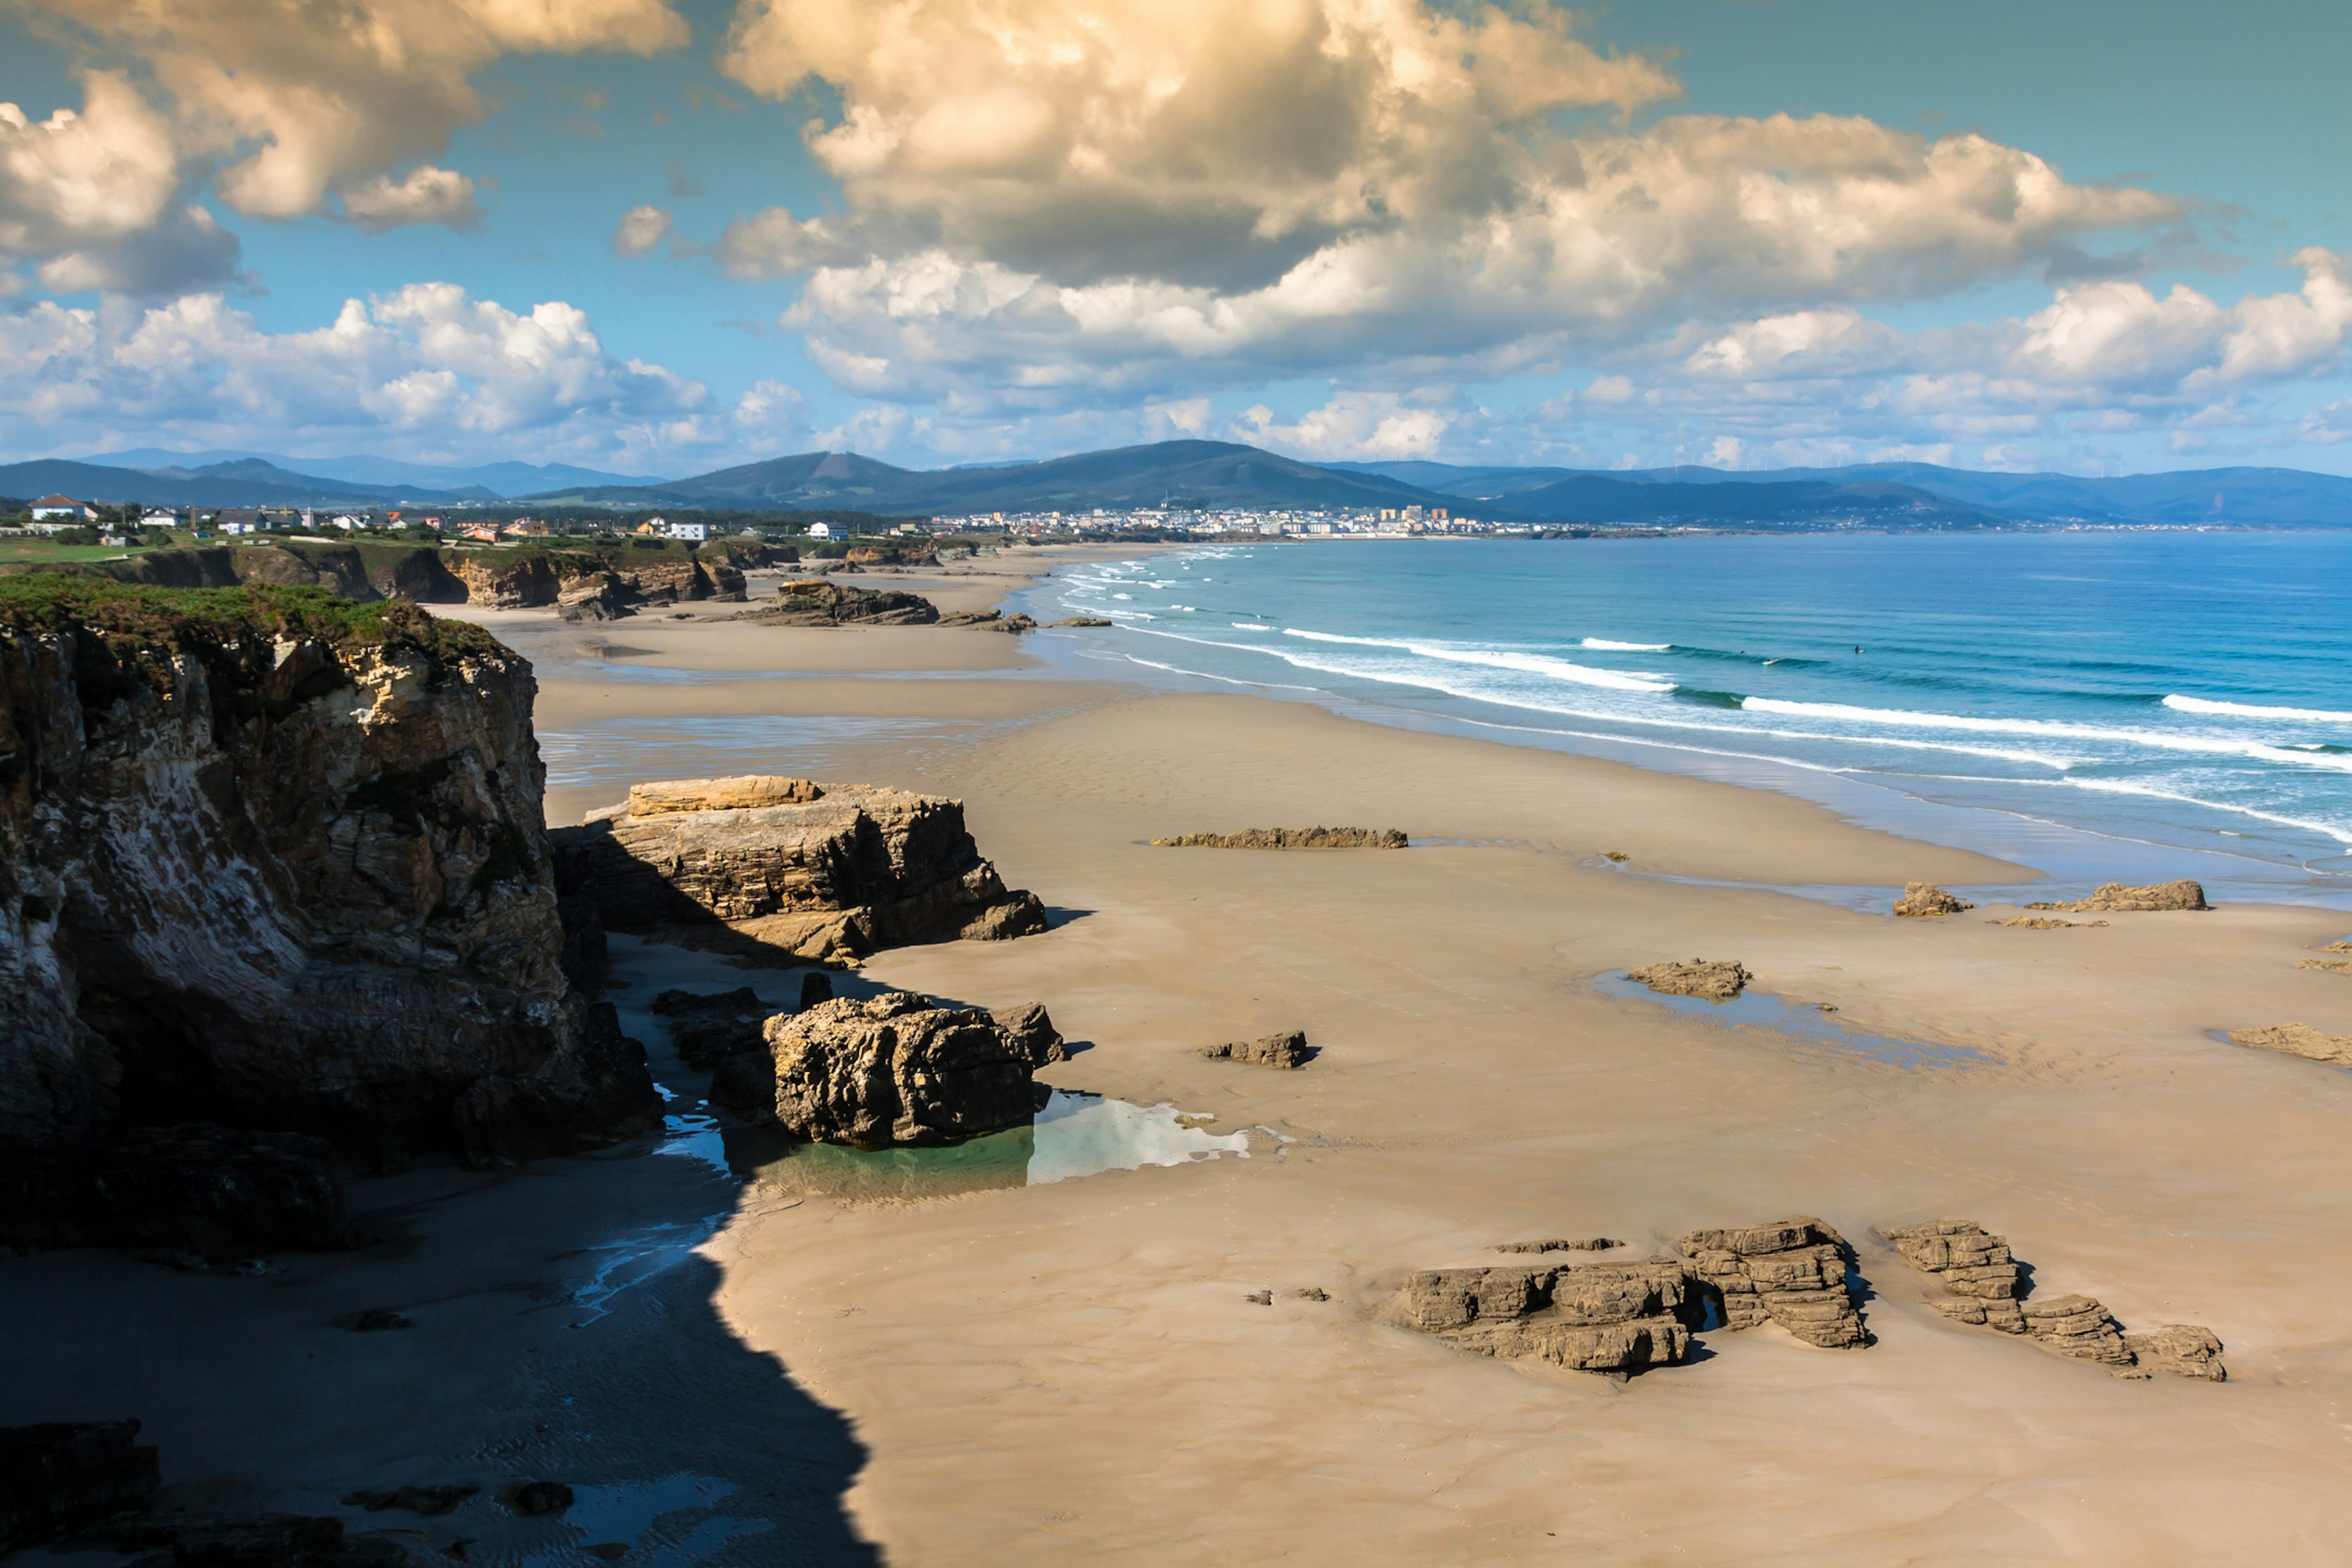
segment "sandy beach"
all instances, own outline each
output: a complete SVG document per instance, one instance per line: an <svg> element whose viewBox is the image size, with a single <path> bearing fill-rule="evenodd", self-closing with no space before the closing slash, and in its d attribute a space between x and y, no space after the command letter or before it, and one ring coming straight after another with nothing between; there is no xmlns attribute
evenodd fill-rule
<svg viewBox="0 0 2352 1568"><path fill-rule="evenodd" d="M2352 1500L2352 1349L2336 1310L2352 1286L2352 1075L2213 1035L2292 1020L2352 1035L2352 980L2296 963L2346 933L2346 916L2276 906L2108 916L2105 928L2007 928L2011 905L1907 921L1776 889L1989 885L2025 880L2021 867L1859 827L1803 801L1585 758L1387 727L1268 698L1080 679L1031 639L962 628L788 630L728 622L709 605L584 628L535 612L472 613L535 662L551 826L613 800L634 780L761 771L960 797L983 852L1053 911L1044 935L882 952L858 979L991 1007L1039 999L1081 1051L1041 1074L1055 1085L1251 1130L1249 1154L998 1190L852 1199L634 1149L483 1177L428 1167L353 1189L407 1241L256 1279L172 1276L131 1259L74 1253L0 1264L8 1321L79 1311L139 1270L154 1321L120 1325L131 1356L5 1354L17 1404L90 1403L148 1415L174 1473L218 1475L271 1506L329 1506L337 1488L564 1468L613 1487L714 1478L625 1560L694 1563L2313 1563L2341 1562ZM1623 1381L1465 1353L1392 1322L1388 1305L1408 1270L1495 1262L1498 1242L1604 1234L1644 1258L1688 1230L1817 1215L1855 1245L1870 1347L1822 1351L1771 1327L1704 1333L1694 1362ZM1881 1228L1964 1216L2008 1237L2042 1292L2095 1295L2127 1326L2207 1324L2227 1346L2228 1383L2126 1379L1941 1317ZM1843 1037L1730 1024L1599 987L1633 965L1695 955L1743 961L1759 993L1832 1019ZM1405 852L1155 849L1171 833L1312 823L1403 828ZM688 1237L580 1331L562 1326L616 1237ZM1297 1027L1321 1053L1296 1073L1202 1059L1197 1047ZM981 608L1023 579L1008 574L863 579ZM473 1561L556 1562L575 1540L484 1527ZM333 1315L394 1302L418 1306L416 1333L350 1336ZM658 1074L690 1110L697 1081L650 1036Z"/></svg>

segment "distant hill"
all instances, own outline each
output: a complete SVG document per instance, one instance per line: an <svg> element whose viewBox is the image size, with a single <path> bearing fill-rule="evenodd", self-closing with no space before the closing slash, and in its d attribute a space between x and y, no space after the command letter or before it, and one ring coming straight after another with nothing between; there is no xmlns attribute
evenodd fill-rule
<svg viewBox="0 0 2352 1568"><path fill-rule="evenodd" d="M322 479L288 471L258 460L237 460L163 474L55 458L0 466L0 493L28 497L61 492L89 502L167 506L237 507L369 506L409 502L434 503L490 498L486 491L436 491L375 487Z"/></svg>
<svg viewBox="0 0 2352 1568"><path fill-rule="evenodd" d="M1804 483L1898 486L2008 521L2156 522L2289 526L2352 526L2352 479L2283 468L2232 468L2111 477L1996 473L1907 462L1770 470L1728 470L1688 466L1643 470L1579 470L1551 468L1460 467L1420 460L1330 465L1343 471L1381 475L1464 500L1528 506L1531 496L1568 480L1586 478L1685 491L1721 486L1756 487ZM1672 502L1669 510L1706 510L1703 497ZM1727 517L1740 509L1725 502Z"/></svg>
<svg viewBox="0 0 2352 1568"><path fill-rule="evenodd" d="M479 489L494 500L545 491L562 486L658 484L658 479L556 463L538 464L512 461L471 465L419 464L370 456L301 458L247 450L173 451L158 448L139 448L89 457L83 462L173 474L201 471L221 464L257 460L281 469L318 479L415 493L424 490L444 493Z"/></svg>
<svg viewBox="0 0 2352 1568"><path fill-rule="evenodd" d="M1381 475L1344 473L1230 442L1171 441L1013 465L930 470L908 470L852 454L808 452L655 486L593 488L564 492L562 498L614 504L751 507L852 506L875 512L969 512L1179 507L1391 507L1452 504L1450 499Z"/></svg>

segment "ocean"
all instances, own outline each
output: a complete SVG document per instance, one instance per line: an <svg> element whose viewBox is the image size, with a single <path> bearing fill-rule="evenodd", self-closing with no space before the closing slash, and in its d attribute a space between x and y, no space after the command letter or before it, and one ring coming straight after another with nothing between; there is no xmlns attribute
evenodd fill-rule
<svg viewBox="0 0 2352 1568"><path fill-rule="evenodd" d="M1356 541L1215 546L1065 569L1034 597L1033 614L1110 618L1087 652L1150 678L1256 689L1398 722L1587 752L1802 794L1867 823L2005 856L2071 882L2173 871L2263 898L2352 905L2352 531L2098 531L1560 541Z"/></svg>

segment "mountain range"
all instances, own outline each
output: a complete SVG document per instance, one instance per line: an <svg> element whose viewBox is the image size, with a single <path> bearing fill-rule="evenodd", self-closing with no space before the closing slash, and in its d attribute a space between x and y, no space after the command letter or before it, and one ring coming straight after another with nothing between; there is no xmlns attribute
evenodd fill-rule
<svg viewBox="0 0 2352 1568"><path fill-rule="evenodd" d="M58 491L89 500L200 506L544 503L761 510L852 510L890 515L950 515L1150 508L1229 509L1446 508L1459 517L1554 524L1674 524L1785 529L1832 526L1949 529L2069 521L2304 527L2352 525L2352 479L2280 468L2232 468L2106 478L1985 472L1913 463L1770 470L1730 470L1689 467L1607 472L1538 467L1467 467L1417 460L1314 464L1234 443L1187 439L1036 461L930 470L906 468L850 453L803 453L666 481L557 465L501 464L440 468L372 458L300 459L232 453L121 452L105 465L54 459L0 466L0 493L23 499Z"/></svg>

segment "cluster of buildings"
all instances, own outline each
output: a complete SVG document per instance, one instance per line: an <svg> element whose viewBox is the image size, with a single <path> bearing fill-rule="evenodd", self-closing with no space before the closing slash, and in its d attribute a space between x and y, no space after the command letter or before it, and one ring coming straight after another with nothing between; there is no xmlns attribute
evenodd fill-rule
<svg viewBox="0 0 2352 1568"><path fill-rule="evenodd" d="M1202 536L1403 537L1450 534L1524 534L1536 531L1530 524L1492 522L1452 516L1449 509L1411 505L1399 508L1295 509L1191 509L1174 508L1029 512L993 512L937 519L930 526L934 531L1002 531L1032 535L1075 534L1085 532L1183 532Z"/></svg>

